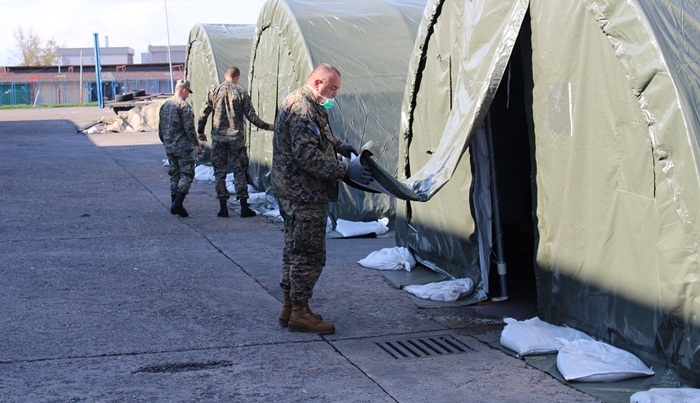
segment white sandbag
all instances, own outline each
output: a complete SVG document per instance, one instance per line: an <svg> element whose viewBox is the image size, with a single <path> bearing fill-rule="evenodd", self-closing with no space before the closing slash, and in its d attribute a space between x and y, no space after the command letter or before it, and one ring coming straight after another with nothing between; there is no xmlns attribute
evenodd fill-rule
<svg viewBox="0 0 700 403"><path fill-rule="evenodd" d="M210 166L203 165L195 166L195 180L204 181L214 181L214 168Z"/></svg>
<svg viewBox="0 0 700 403"><path fill-rule="evenodd" d="M558 351L557 360L557 368L567 381L590 382L613 382L631 378L654 375L654 371L648 367L637 357L631 353L600 341L582 340L569 341L559 338L556 342Z"/></svg>
<svg viewBox="0 0 700 403"><path fill-rule="evenodd" d="M349 237L373 234L380 235L384 234L389 231L387 218L383 218L376 221L368 222L356 222L339 219L336 222L335 230L344 237Z"/></svg>
<svg viewBox="0 0 700 403"><path fill-rule="evenodd" d="M564 326L557 326L541 320L537 317L518 322L515 318L503 318L506 325L501 334L500 343L505 347L515 352L520 356L529 355L546 354L558 352L555 341L558 337L570 341L581 339L593 340L592 337L578 330Z"/></svg>
<svg viewBox="0 0 700 403"><path fill-rule="evenodd" d="M630 398L630 403L700 403L700 389L692 388L653 388L647 391L640 391L633 394Z"/></svg>
<svg viewBox="0 0 700 403"><path fill-rule="evenodd" d="M429 283L424 285L409 285L404 287L404 290L420 298L436 301L452 302L464 297L472 293L474 288L474 282L469 278L452 280Z"/></svg>
<svg viewBox="0 0 700 403"><path fill-rule="evenodd" d="M417 263L411 252L406 247L394 247L392 248L384 248L378 251L371 252L367 257L358 261L358 263L364 267L379 270L403 270L410 271L415 267Z"/></svg>
<svg viewBox="0 0 700 403"><path fill-rule="evenodd" d="M248 204L267 204L268 200L267 201L267 196L265 192L249 192Z"/></svg>
<svg viewBox="0 0 700 403"><path fill-rule="evenodd" d="M378 251L371 252L367 257L358 261L358 263L364 267L379 270L400 270L404 269L410 272L417 264L415 259L409 250L404 247L396 247L392 248L384 248Z"/></svg>

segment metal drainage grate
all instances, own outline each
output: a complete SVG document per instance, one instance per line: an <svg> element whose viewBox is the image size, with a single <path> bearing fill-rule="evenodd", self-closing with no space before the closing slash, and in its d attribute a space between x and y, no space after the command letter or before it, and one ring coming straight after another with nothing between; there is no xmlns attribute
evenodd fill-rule
<svg viewBox="0 0 700 403"><path fill-rule="evenodd" d="M159 365L146 366L133 371L131 373L172 373L205 370L232 366L234 362L228 361L209 361L205 362L195 362L175 363Z"/></svg>
<svg viewBox="0 0 700 403"><path fill-rule="evenodd" d="M121 149L117 149L114 151L119 152L130 152L137 151L137 149L135 148L125 148Z"/></svg>
<svg viewBox="0 0 700 403"><path fill-rule="evenodd" d="M386 352L396 359L403 358L414 358L444 355L462 353L475 350L451 336L434 336L428 337L395 341L389 341L376 344Z"/></svg>

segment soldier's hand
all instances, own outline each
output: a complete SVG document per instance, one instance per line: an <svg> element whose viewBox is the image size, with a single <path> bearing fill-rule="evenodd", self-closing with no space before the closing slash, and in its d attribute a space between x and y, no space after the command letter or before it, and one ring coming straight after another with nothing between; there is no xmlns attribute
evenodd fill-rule
<svg viewBox="0 0 700 403"><path fill-rule="evenodd" d="M268 126L268 130L273 131L274 131L275 125L273 124L269 124Z"/></svg>
<svg viewBox="0 0 700 403"><path fill-rule="evenodd" d="M348 144L344 144L338 149L338 153L347 158L351 158L351 154L359 155L357 151L352 145Z"/></svg>
<svg viewBox="0 0 700 403"><path fill-rule="evenodd" d="M203 154L203 150L201 146L197 146L196 149L197 155L201 155Z"/></svg>
<svg viewBox="0 0 700 403"><path fill-rule="evenodd" d="M360 163L359 158L349 164L347 170L346 175L350 180L363 185L367 185L374 180L373 179L371 171L366 167Z"/></svg>

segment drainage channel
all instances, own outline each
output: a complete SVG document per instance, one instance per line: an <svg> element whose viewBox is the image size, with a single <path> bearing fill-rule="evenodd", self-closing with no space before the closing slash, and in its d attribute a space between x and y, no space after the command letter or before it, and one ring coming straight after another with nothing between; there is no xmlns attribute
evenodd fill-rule
<svg viewBox="0 0 700 403"><path fill-rule="evenodd" d="M406 358L416 358L456 354L468 352L475 350L453 337L448 335L435 336L393 341L377 342L376 344L395 359Z"/></svg>

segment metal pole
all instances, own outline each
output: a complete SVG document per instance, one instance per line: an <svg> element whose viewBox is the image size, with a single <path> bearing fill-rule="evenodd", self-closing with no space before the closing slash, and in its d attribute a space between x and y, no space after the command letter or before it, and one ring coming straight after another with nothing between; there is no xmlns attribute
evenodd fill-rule
<svg viewBox="0 0 700 403"><path fill-rule="evenodd" d="M33 106L33 108L36 107L40 95L41 89L38 89L36 94Z"/></svg>
<svg viewBox="0 0 700 403"><path fill-rule="evenodd" d="M101 68L100 61L99 39L97 33L94 33L94 44L95 62L96 84L98 103L99 108L103 108L104 104L102 84Z"/></svg>
<svg viewBox="0 0 700 403"><path fill-rule="evenodd" d="M490 120L490 116L488 114L485 122L487 130L489 156L490 176L490 189L492 204L492 213L495 232L497 263L497 268L500 280L501 295L490 299L493 301L503 301L508 299L507 290L507 284L506 280L507 270L504 253L503 234L500 218L498 189L497 184L495 160L493 141L493 132Z"/></svg>
<svg viewBox="0 0 700 403"><path fill-rule="evenodd" d="M79 103L83 104L83 52L81 49L80 54L80 61L79 90Z"/></svg>
<svg viewBox="0 0 700 403"><path fill-rule="evenodd" d="M169 68L170 78L170 92L174 94L173 79L173 72L172 67L170 47L169 26L167 10L167 0L164 0L165 10L166 23L167 43L167 52Z"/></svg>

